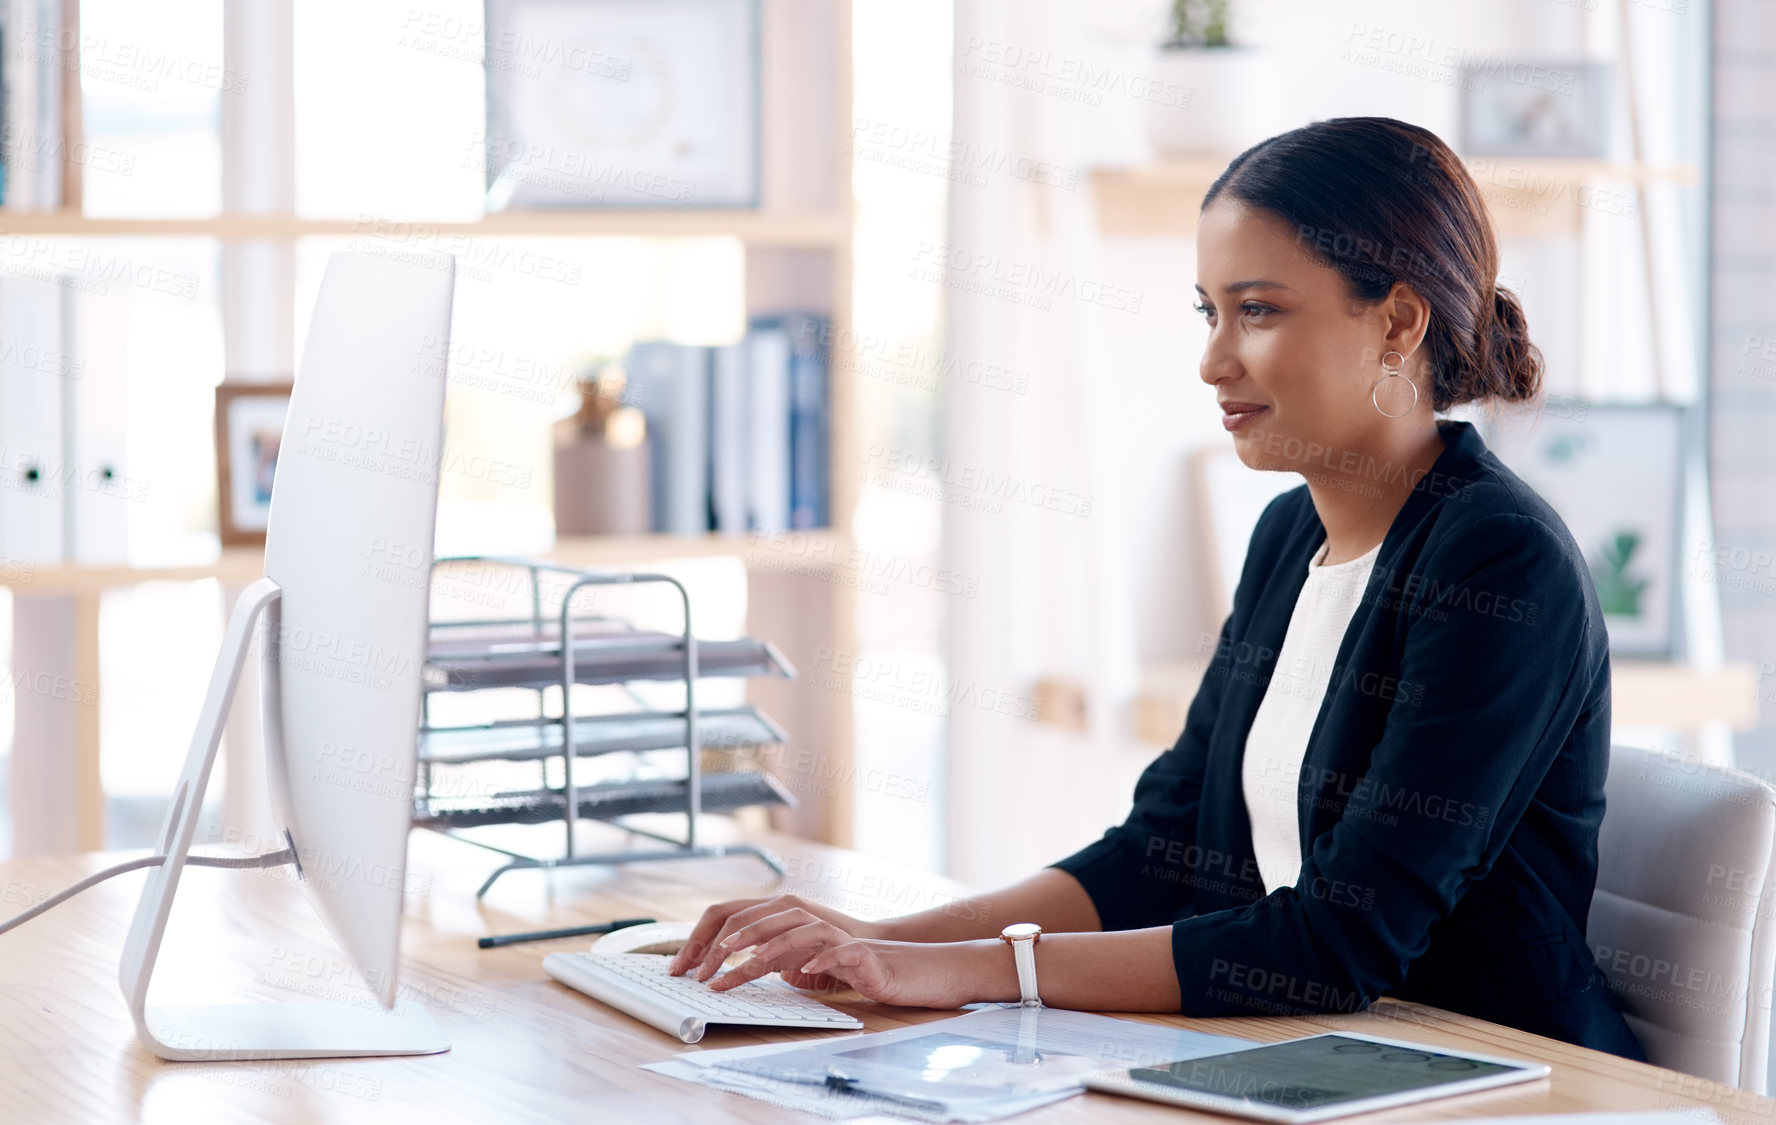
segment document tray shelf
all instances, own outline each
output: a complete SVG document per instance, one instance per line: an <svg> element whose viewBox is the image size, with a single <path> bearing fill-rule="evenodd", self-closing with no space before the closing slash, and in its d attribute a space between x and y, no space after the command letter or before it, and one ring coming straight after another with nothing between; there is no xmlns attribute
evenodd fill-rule
<svg viewBox="0 0 1776 1125"><path fill-rule="evenodd" d="M419 760L443 766L495 760L532 761L561 755L563 742L562 726L558 718L504 720L478 727L436 728L421 733ZM575 717L573 747L578 758L612 753L683 749L686 743L683 713L635 712ZM786 742L786 734L767 716L752 706L699 711L698 740L702 750L737 750Z"/></svg>
<svg viewBox="0 0 1776 1125"><path fill-rule="evenodd" d="M561 790L535 790L479 799L433 799L429 810L416 816L415 826L441 830L467 828L498 824L537 824L562 820L565 804ZM682 812L686 804L686 782L682 779L612 781L583 789L577 794L580 818L604 820L641 813ZM790 795L768 774L749 772L703 774L701 778L701 809L706 813L759 805L785 805L791 803Z"/></svg>

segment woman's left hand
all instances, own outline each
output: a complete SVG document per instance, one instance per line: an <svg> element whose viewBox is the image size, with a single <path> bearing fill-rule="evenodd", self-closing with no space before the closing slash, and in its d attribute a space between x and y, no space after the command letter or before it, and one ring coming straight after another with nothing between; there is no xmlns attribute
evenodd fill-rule
<svg viewBox="0 0 1776 1125"><path fill-rule="evenodd" d="M735 951L756 945L749 960L711 979L710 988L721 991L776 971L793 987L821 991L853 989L866 999L895 1005L950 1009L991 997L993 988L979 942L934 943L857 939L825 922L813 922L773 934L754 932L762 923L737 930L729 947ZM1013 960L1007 952L1005 967L1012 968Z"/></svg>

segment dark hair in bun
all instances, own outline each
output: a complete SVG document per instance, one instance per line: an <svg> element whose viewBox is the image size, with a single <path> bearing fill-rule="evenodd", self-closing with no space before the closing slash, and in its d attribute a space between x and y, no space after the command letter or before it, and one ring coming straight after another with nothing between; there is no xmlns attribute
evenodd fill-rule
<svg viewBox="0 0 1776 1125"><path fill-rule="evenodd" d="M1440 411L1461 403L1488 400L1515 402L1533 399L1541 389L1545 360L1529 338L1522 307L1514 294L1497 284L1498 254L1491 223L1479 189L1455 153L1436 135L1421 127L1386 117L1349 117L1318 121L1260 142L1234 159L1210 187L1201 207L1224 195L1283 217L1296 230L1298 245L1345 276L1352 299L1371 304L1383 298L1397 280L1406 283L1429 303L1432 318L1427 332L1433 408Z"/></svg>

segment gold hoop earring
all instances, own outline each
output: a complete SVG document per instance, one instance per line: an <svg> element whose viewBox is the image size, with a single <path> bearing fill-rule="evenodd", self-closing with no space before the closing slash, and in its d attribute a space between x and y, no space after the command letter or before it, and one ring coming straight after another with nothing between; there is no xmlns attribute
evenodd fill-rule
<svg viewBox="0 0 1776 1125"><path fill-rule="evenodd" d="M1416 407L1418 399L1418 391L1415 383L1402 375L1405 359L1398 351L1391 350L1382 355L1383 377L1374 384L1371 395L1372 403L1383 416L1393 419L1402 418L1410 414ZM1411 403L1406 410L1398 414L1391 414L1381 407L1378 396L1380 389L1391 379L1400 379L1410 388L1412 395ZM1399 357L1397 365L1391 367L1385 362L1388 355Z"/></svg>

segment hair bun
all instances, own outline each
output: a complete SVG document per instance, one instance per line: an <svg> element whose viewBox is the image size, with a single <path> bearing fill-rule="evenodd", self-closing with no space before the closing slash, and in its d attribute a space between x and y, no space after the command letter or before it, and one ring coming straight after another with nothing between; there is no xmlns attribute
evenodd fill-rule
<svg viewBox="0 0 1776 1125"><path fill-rule="evenodd" d="M1540 350L1529 338L1527 323L1519 300L1509 289L1495 284L1491 336L1492 371L1488 372L1491 392L1496 397L1515 402L1533 399L1540 391L1545 368L1544 358Z"/></svg>

